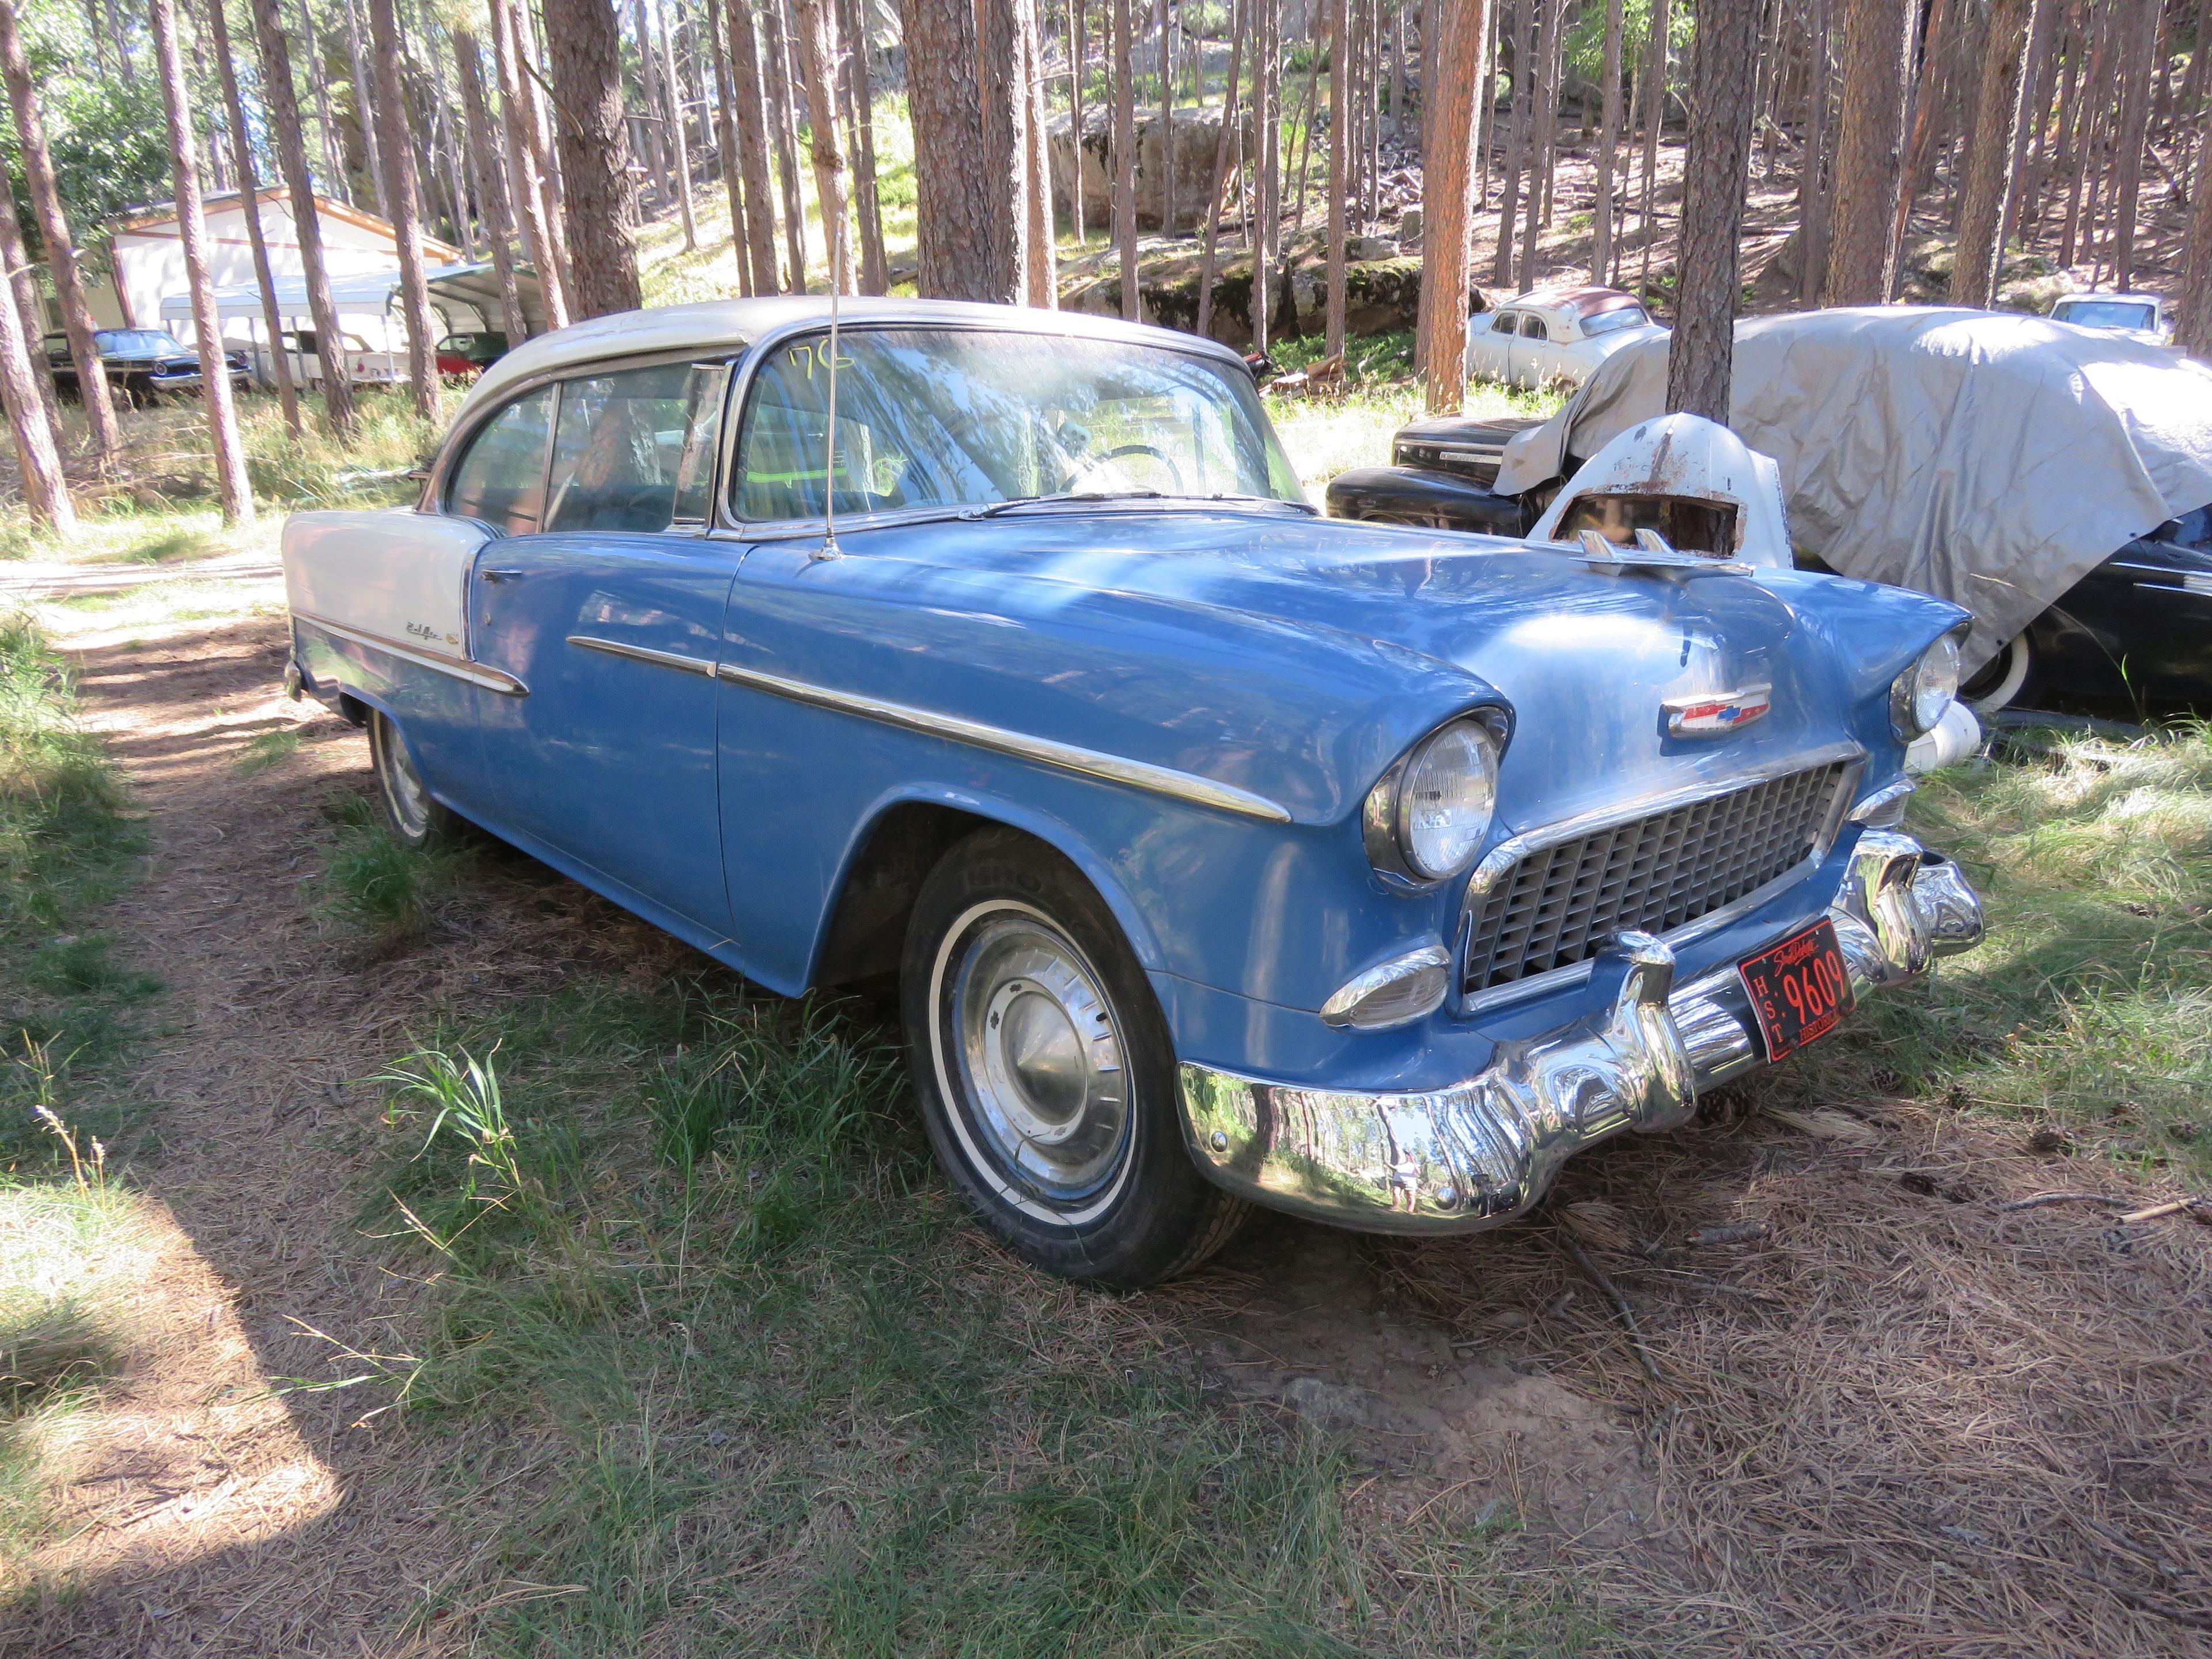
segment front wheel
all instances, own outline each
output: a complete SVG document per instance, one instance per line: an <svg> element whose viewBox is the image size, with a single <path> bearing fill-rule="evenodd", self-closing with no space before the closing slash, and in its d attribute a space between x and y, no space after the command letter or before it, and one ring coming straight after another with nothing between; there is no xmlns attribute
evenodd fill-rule
<svg viewBox="0 0 2212 1659"><path fill-rule="evenodd" d="M2021 694L2033 665L2033 650L2027 632L2024 630L2004 645L1979 671L1960 687L1958 696L1977 714L1987 716L2008 708Z"/></svg>
<svg viewBox="0 0 2212 1659"><path fill-rule="evenodd" d="M421 848L454 833L461 822L455 814L433 799L400 732L382 711L371 710L368 721L372 766L385 822L394 837L410 848Z"/></svg>
<svg viewBox="0 0 2212 1659"><path fill-rule="evenodd" d="M1232 1235L1247 1206L1203 1179L1183 1144L1172 1042L1150 986L1109 911L1079 872L1058 854L1015 832L985 830L953 847L925 883L909 922L902 971L902 1013L925 1123L938 1157L965 1200L1024 1259L1055 1273L1128 1288L1150 1284L1199 1265Z"/></svg>

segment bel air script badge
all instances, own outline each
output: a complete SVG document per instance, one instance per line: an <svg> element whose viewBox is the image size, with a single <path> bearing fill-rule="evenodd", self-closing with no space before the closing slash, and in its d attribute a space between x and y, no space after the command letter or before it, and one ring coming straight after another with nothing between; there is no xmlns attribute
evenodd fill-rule
<svg viewBox="0 0 2212 1659"><path fill-rule="evenodd" d="M1736 690L1664 699L1669 734L1684 737L1717 736L1729 733L1765 716L1771 707L1771 685L1759 684Z"/></svg>

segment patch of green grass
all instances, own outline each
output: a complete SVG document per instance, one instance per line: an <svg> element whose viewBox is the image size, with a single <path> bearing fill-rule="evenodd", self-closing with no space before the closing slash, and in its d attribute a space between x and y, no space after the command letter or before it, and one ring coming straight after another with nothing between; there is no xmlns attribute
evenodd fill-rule
<svg viewBox="0 0 2212 1659"><path fill-rule="evenodd" d="M854 1655L1469 1652L1468 1639L1527 1628L1542 1638L1494 1650L1559 1655L1618 1651L1602 1623L1521 1589L1447 1501L1436 1508L1425 1577L1412 1588L1382 1568L1362 1493L1374 1484L1341 1444L1273 1415L1209 1401L1174 1334L1135 1299L1081 1290L1012 1267L979 1236L938 1177L910 1109L899 1051L864 1009L758 1003L723 975L639 990L587 980L562 993L471 1011L391 1068L390 1155L370 1224L437 1283L435 1310L402 1352L333 1357L373 1410L399 1401L423 1430L526 1418L551 1434L522 1502L500 1501L513 1469L451 1452L452 1513L477 1516L478 1565L422 1610L486 1654L583 1656L700 1650Z"/></svg>
<svg viewBox="0 0 2212 1659"><path fill-rule="evenodd" d="M1825 1086L1842 1080L1876 1094L1902 1091L1949 1097L1976 1115L2060 1132L2142 1174L2164 1169L2202 1189L2212 1178L2212 735L2197 727L2124 742L2055 733L2029 740L2035 752L2021 763L1959 768L1923 781L1911 804L1911 829L1929 845L1954 854L1984 896L1990 932L1975 952L1946 962L1925 990L1882 1000L1825 1067L1777 1073L1777 1086Z"/></svg>
<svg viewBox="0 0 2212 1659"><path fill-rule="evenodd" d="M283 726L258 732L250 738L233 763L242 775L252 776L282 763L298 752L304 740L295 727Z"/></svg>
<svg viewBox="0 0 2212 1659"><path fill-rule="evenodd" d="M0 1165L18 1170L57 1169L59 1154L31 1109L67 1106L76 1075L110 1059L130 1030L130 1011L158 987L116 961L106 937L80 933L81 920L119 890L140 842L120 783L104 747L77 718L71 678L27 617L0 615L0 1047L9 1058L0 1075ZM124 1128L125 1107L109 1099L86 1113L93 1132L112 1140Z"/></svg>
<svg viewBox="0 0 2212 1659"><path fill-rule="evenodd" d="M370 799L350 793L338 797L331 808L339 832L328 854L323 882L325 915L392 941L420 938L429 931L439 892L470 856L465 847L439 844L412 849L392 836Z"/></svg>
<svg viewBox="0 0 2212 1659"><path fill-rule="evenodd" d="M122 556L132 562L155 564L194 559L226 550L222 544L204 529L192 525L160 529L126 549Z"/></svg>

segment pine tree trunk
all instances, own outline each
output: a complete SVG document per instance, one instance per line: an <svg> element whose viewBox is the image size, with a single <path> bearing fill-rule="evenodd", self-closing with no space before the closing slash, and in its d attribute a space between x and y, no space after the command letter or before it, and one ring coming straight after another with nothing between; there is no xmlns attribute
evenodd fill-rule
<svg viewBox="0 0 2212 1659"><path fill-rule="evenodd" d="M782 201L789 292L801 295L808 291L808 256L805 218L797 155L796 91L783 0L764 0L762 43L771 133Z"/></svg>
<svg viewBox="0 0 2212 1659"><path fill-rule="evenodd" d="M1003 301L1005 291L993 289L999 270L991 250L992 185L982 175L982 99L977 84L978 46L975 12L969 0L901 0L918 192L917 293L922 296Z"/></svg>
<svg viewBox="0 0 2212 1659"><path fill-rule="evenodd" d="M1741 71L1757 49L1760 0L1700 0L1692 62L1691 124L1686 165L1678 307L1668 358L1668 407L1725 424L1729 417L1734 324L1741 299L1740 234L1747 191L1754 110L1752 78Z"/></svg>
<svg viewBox="0 0 2212 1659"><path fill-rule="evenodd" d="M1534 91L1532 83L1537 9L1543 0L1516 0L1515 24L1516 31L1510 81L1510 102L1503 187L1491 280L1494 286L1505 287L1512 283L1514 263L1513 257L1523 170L1533 121Z"/></svg>
<svg viewBox="0 0 2212 1659"><path fill-rule="evenodd" d="M1591 281L1604 287L1611 283L1613 253L1613 187L1622 104L1621 88L1624 11L1623 0L1606 0L1606 22L1602 63L1602 101L1593 219Z"/></svg>
<svg viewBox="0 0 2212 1659"><path fill-rule="evenodd" d="M1236 131L1241 67L1245 53L1246 33L1253 0L1231 0L1230 54L1222 115L1202 235L1202 247L1195 332L1210 337L1219 224L1224 191L1230 178Z"/></svg>
<svg viewBox="0 0 2212 1659"><path fill-rule="evenodd" d="M24 500L34 519L59 536L73 534L77 520L36 373L21 314L12 304L0 304L0 397L14 437Z"/></svg>
<svg viewBox="0 0 2212 1659"><path fill-rule="evenodd" d="M1127 320L1139 320L1140 313L1135 179L1136 137L1132 47L1131 0L1111 0L1114 110L1115 222L1120 253L1122 314Z"/></svg>
<svg viewBox="0 0 2212 1659"><path fill-rule="evenodd" d="M838 47L830 0L794 0L794 32L810 118L810 149L828 255L829 279L838 294L856 294L855 258L850 223L848 167L840 137L834 82Z"/></svg>
<svg viewBox="0 0 2212 1659"><path fill-rule="evenodd" d="M121 434L94 338L94 331L48 143L43 116L13 0L0 0L0 58L21 154L21 159L85 407L94 459L104 471L115 465L121 457Z"/></svg>
<svg viewBox="0 0 2212 1659"><path fill-rule="evenodd" d="M1830 113L1832 94L1831 0L1813 0L1807 83L1807 140L1800 172L1799 198L1802 228L1798 297L1801 306L1815 308L1823 303L1828 256L1831 197Z"/></svg>
<svg viewBox="0 0 2212 1659"><path fill-rule="evenodd" d="M1088 225L1084 186L1084 164L1085 127L1084 108L1086 69L1086 0L1069 0L1071 47L1071 137L1073 163L1071 172L1071 191L1073 222L1079 249L1088 249Z"/></svg>
<svg viewBox="0 0 2212 1659"><path fill-rule="evenodd" d="M1861 305L1884 303L1892 291L1898 252L1890 234L1899 189L1904 115L1903 93L1910 71L1910 9L1905 0L1845 0L1842 109L1832 196L1834 205L1826 297L1831 304Z"/></svg>
<svg viewBox="0 0 2212 1659"><path fill-rule="evenodd" d="M2002 222L2022 111L2023 64L2036 0L1992 0L1974 118L1971 126L1960 230L1950 295L1955 304L1987 308L1994 304L2002 260Z"/></svg>
<svg viewBox="0 0 2212 1659"><path fill-rule="evenodd" d="M191 300L222 514L228 526L251 522L255 513L207 257L209 240L198 177L197 145L173 0L149 0L149 17L167 130L181 251Z"/></svg>
<svg viewBox="0 0 2212 1659"><path fill-rule="evenodd" d="M664 5L655 10L661 86L669 134L672 140L679 209L686 251L697 249L696 220L682 85L674 59Z"/></svg>
<svg viewBox="0 0 2212 1659"><path fill-rule="evenodd" d="M563 298L571 315L574 315L575 265L567 232L568 214L563 169L552 109L552 88L535 41L528 0L493 0L507 7L524 103L528 113L527 130L532 137L552 259L562 270Z"/></svg>
<svg viewBox="0 0 2212 1659"><path fill-rule="evenodd" d="M2176 341L2182 349L2201 361L2212 362L2212 189L2203 161L2200 159L2187 237L2184 281L2181 286L2176 329ZM2200 58L2205 47L2198 46Z"/></svg>
<svg viewBox="0 0 2212 1659"><path fill-rule="evenodd" d="M399 43L393 0L367 0L378 76L379 148L384 155L387 202L391 207L401 274L400 287L408 349L410 392L418 417L428 422L434 418L438 407L434 348L436 335L427 289L421 239L421 216L409 106L399 81Z"/></svg>
<svg viewBox="0 0 2212 1659"><path fill-rule="evenodd" d="M1644 223L1638 289L1649 296L1652 258L1660 231L1657 213L1657 159L1665 118L1670 49L1669 31L1671 25L1668 0L1653 0L1648 64L1642 201Z"/></svg>
<svg viewBox="0 0 2212 1659"><path fill-rule="evenodd" d="M1936 140L1948 111L1948 71L1954 48L1955 0L1929 0L1920 73L1912 85L1907 118L1909 131L1890 234L1892 247L1901 250L1906 240L1911 213L1916 200L1933 186L1936 151Z"/></svg>
<svg viewBox="0 0 2212 1659"><path fill-rule="evenodd" d="M274 382L286 427L295 439L302 434L303 424L288 356L282 345L283 326L264 231L261 221L259 185L222 0L208 0L210 36L227 112L230 148L261 301Z"/></svg>
<svg viewBox="0 0 2212 1659"><path fill-rule="evenodd" d="M501 294L502 317L511 345L528 338L531 331L522 303L513 252L515 223L513 206L491 134L492 128L482 78L482 48L474 35L464 28L452 31L468 147L476 164L476 178L495 277Z"/></svg>
<svg viewBox="0 0 2212 1659"><path fill-rule="evenodd" d="M1023 240L1025 302L1037 308L1057 309L1057 266L1041 40L1036 0L1015 0L1015 19L1020 51L1017 86L1023 138L1021 207L1025 221Z"/></svg>
<svg viewBox="0 0 2212 1659"><path fill-rule="evenodd" d="M392 212L374 107L375 96L363 49L355 0L344 0L347 43L350 63L356 125L371 184L374 204L377 214L389 221ZM301 0L304 14L307 0Z"/></svg>
<svg viewBox="0 0 2212 1659"><path fill-rule="evenodd" d="M556 141L573 282L570 298L576 319L639 308L641 298L634 246L623 228L631 218L634 188L629 174L617 27L607 0L546 0L546 34L551 47L551 85L557 108Z"/></svg>
<svg viewBox="0 0 2212 1659"><path fill-rule="evenodd" d="M767 129L767 107L759 37L752 11L752 0L726 0L729 9L730 75L732 84L732 109L739 151L746 218L746 228L754 293L764 295L781 292L776 271L775 205ZM927 170L917 163L917 178L927 177Z"/></svg>
<svg viewBox="0 0 2212 1659"><path fill-rule="evenodd" d="M1347 309L1346 212L1352 160L1351 104L1353 56L1350 40L1351 26L1348 0L1332 0L1328 15L1329 42L1329 165L1327 229L1327 285L1324 353L1338 356L1345 350Z"/></svg>
<svg viewBox="0 0 2212 1659"><path fill-rule="evenodd" d="M2128 291L2134 279L2142 169L2147 142L2150 95L2159 31L2160 0L2117 0L2122 12L2117 25L2118 48L2115 54L2120 78L2112 206L2113 287Z"/></svg>
<svg viewBox="0 0 2212 1659"><path fill-rule="evenodd" d="M289 53L276 0L252 0L261 68L262 97L285 183L290 215L299 245L311 319L316 331L326 415L336 435L349 440L356 429L356 413L343 355L337 347L341 336L325 263L319 223L303 143Z"/></svg>
<svg viewBox="0 0 2212 1659"><path fill-rule="evenodd" d="M535 261L549 326L558 331L571 320L562 251L555 234L555 204L537 123L529 75L512 10L505 0L491 0L489 12L493 32L495 66L501 86L502 117L516 177L516 194L525 239Z"/></svg>
<svg viewBox="0 0 2212 1659"><path fill-rule="evenodd" d="M731 215L732 247L740 296L753 297L757 292L750 256L750 228L740 163L740 148L734 104L735 95L726 51L720 0L707 0L707 50L716 86L716 129L724 183ZM745 0L734 0L740 6Z"/></svg>
<svg viewBox="0 0 2212 1659"><path fill-rule="evenodd" d="M1440 0L1436 9L1438 36L1433 79L1423 85L1425 130L1423 181L1424 289L1430 295L1423 350L1427 409L1432 415L1455 412L1465 397L1468 303L1474 212L1472 161L1476 124L1475 101L1485 41L1490 32L1489 0Z"/></svg>
<svg viewBox="0 0 2212 1659"><path fill-rule="evenodd" d="M1016 0L978 0L979 88L981 96L983 147L982 175L990 191L994 268L993 298L1000 303L1023 303L1028 296L1030 276L1029 221L1025 203L1025 88L1021 84L1024 58Z"/></svg>
<svg viewBox="0 0 2212 1659"><path fill-rule="evenodd" d="M845 0L845 26L841 32L848 43L850 107L849 123L854 143L854 202L860 228L861 290L877 296L889 292L889 271L883 231L874 142L874 100L867 21L870 0Z"/></svg>
<svg viewBox="0 0 2212 1659"><path fill-rule="evenodd" d="M49 436L60 431L58 394L51 363L43 344L46 330L46 303L36 276L36 263L28 257L21 231L20 213L5 165L0 165L0 257L10 276L10 289L22 337L39 348L31 353L32 374L39 387L40 403L49 425ZM116 289L119 300L125 292L118 284Z"/></svg>
<svg viewBox="0 0 2212 1659"><path fill-rule="evenodd" d="M1282 0L1259 0L1261 25L1256 87L1259 105L1255 171L1251 314L1254 350L1265 354L1273 333L1276 262L1280 250L1281 157L1280 134L1280 83Z"/></svg>
<svg viewBox="0 0 2212 1659"><path fill-rule="evenodd" d="M1534 289L1541 224L1549 218L1547 204L1557 137L1557 80L1552 60L1558 56L1559 37L1564 17L1564 0L1544 0L1541 40L1533 61L1532 102L1523 236L1518 286L1524 292Z"/></svg>

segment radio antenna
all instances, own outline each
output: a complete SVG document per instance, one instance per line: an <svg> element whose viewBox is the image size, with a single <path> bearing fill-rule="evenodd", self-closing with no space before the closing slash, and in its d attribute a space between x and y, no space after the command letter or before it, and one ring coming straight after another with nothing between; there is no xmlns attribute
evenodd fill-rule
<svg viewBox="0 0 2212 1659"><path fill-rule="evenodd" d="M824 543L818 556L824 559L840 556L836 540L835 505L838 358L840 355L840 258L842 232L842 215L825 215L831 221L829 278L830 293L824 491Z"/></svg>

